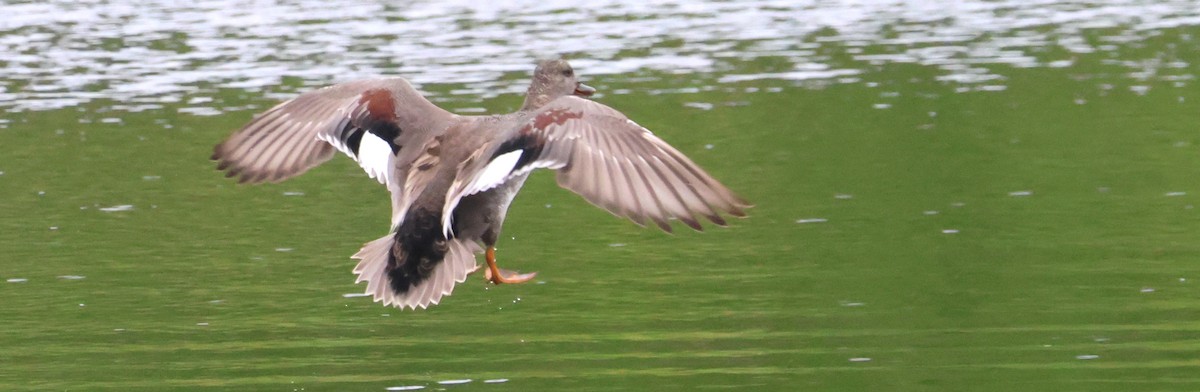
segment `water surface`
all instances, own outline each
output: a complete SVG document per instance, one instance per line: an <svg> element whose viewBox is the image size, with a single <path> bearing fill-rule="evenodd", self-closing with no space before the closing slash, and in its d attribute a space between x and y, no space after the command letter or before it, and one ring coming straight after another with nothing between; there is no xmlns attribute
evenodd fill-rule
<svg viewBox="0 0 1200 392"><path fill-rule="evenodd" d="M383 4L294 1L256 4L201 1L127 4L12 3L1 6L0 127L0 222L0 389L7 390L538 390L1194 390L1200 387L1197 216L1197 123L1200 4L1193 2L769 2L602 2L583 10L568 2ZM212 169L210 147L264 108L315 86L362 77L399 74L414 80L440 104L459 113L505 112L518 106L534 57L567 54L582 76L604 94L595 97L656 132L758 206L730 228L667 235L621 221L556 186L550 173L535 174L512 208L499 252L505 267L540 272L537 284L491 287L474 276L432 310L402 313L355 295L350 254L387 231L387 193L343 157L280 185L238 186Z"/></svg>

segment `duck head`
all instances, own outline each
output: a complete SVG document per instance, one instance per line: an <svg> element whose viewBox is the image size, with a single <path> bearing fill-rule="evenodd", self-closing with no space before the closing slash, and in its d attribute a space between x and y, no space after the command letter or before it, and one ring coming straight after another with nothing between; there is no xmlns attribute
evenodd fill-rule
<svg viewBox="0 0 1200 392"><path fill-rule="evenodd" d="M533 77L522 110L534 110L557 98L568 95L587 97L591 96L597 90L578 81L573 69L567 61L562 59L540 61L534 71Z"/></svg>

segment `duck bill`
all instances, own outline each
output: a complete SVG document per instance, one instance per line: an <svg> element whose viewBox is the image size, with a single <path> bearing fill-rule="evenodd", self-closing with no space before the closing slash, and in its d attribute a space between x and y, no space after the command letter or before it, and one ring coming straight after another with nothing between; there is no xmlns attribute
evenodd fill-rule
<svg viewBox="0 0 1200 392"><path fill-rule="evenodd" d="M577 85L574 91L574 95L585 97L589 97L593 95L596 91L596 89L581 83L577 83Z"/></svg>

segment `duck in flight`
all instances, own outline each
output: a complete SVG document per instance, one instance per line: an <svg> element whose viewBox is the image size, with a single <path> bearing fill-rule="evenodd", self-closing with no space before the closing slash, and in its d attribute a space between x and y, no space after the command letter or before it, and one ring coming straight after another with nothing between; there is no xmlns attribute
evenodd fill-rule
<svg viewBox="0 0 1200 392"><path fill-rule="evenodd" d="M360 260L354 271L376 303L402 308L424 308L437 303L478 267L475 254L485 253L485 278L495 284L526 282L534 277L498 268L494 251L508 207L532 170L542 168L557 171L557 183L614 214L644 225L649 221L670 233L670 220L675 219L698 231L701 217L724 227L723 213L741 218L748 204L674 148L616 110L587 98L596 90L579 82L567 60L539 61L521 109L511 114L484 116L458 116L433 105L403 78L375 79L343 83L308 92L265 111L215 147L212 157L220 170L244 183L278 182L300 174L330 159L336 150L346 154L390 191L392 202L391 233L365 244L352 258Z"/></svg>

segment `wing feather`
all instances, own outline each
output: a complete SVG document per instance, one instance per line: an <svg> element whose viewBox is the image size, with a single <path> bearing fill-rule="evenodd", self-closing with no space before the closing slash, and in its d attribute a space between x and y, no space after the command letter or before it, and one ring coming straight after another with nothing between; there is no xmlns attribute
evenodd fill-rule
<svg viewBox="0 0 1200 392"><path fill-rule="evenodd" d="M271 108L250 121L242 128L214 148L213 159L218 161L218 169L226 171L228 177L239 177L239 181L252 183L281 181L296 176L329 159L335 147L360 163L368 173L386 185L395 179L397 172L385 169L386 175L380 175L379 168L371 167L358 155L358 145L346 146L347 138L365 132L381 135L395 136L393 140L382 139L392 146L393 153L411 140L419 144L444 130L457 116L439 108L427 100L403 78L358 81L340 84L309 92Z"/></svg>
<svg viewBox="0 0 1200 392"><path fill-rule="evenodd" d="M676 219L697 230L701 230L700 217L721 225L727 224L720 213L744 217L743 209L750 205L712 177L688 158L659 138L613 109L595 102L574 97L563 97L551 102L532 119L527 132L541 132L547 134L547 151L556 151L560 146L549 146L560 143L569 145L570 155L563 163L567 168L558 171L559 184L577 193L589 201L616 214L640 223L648 219L666 231L671 232L668 219ZM552 119L566 119L560 123L550 123L547 117L540 117L549 113L557 113ZM545 154L539 159L562 160L561 156L555 157ZM603 157L603 162L593 161L597 157ZM546 126L537 128L539 122Z"/></svg>
<svg viewBox="0 0 1200 392"><path fill-rule="evenodd" d="M640 157L632 158L634 165L630 168L637 173L640 181L639 186L642 192L635 197L643 203L648 203L650 208L647 212L647 216L658 226L663 230L667 232L672 232L671 226L666 220L666 216L663 212L665 209L662 200L654 196L655 191L650 179L645 172L647 170L644 159ZM642 163L640 166L638 160Z"/></svg>
<svg viewBox="0 0 1200 392"><path fill-rule="evenodd" d="M535 168L555 168L559 185L577 193L593 204L619 216L625 217L641 225L650 220L665 231L672 232L669 220L676 219L696 230L701 230L701 217L719 225L727 224L721 213L744 217L743 209L751 206L712 177L680 152L615 110L601 104L572 96L557 99L526 116L517 126L472 154L472 158L460 166L443 208L443 214L450 216L461 198L490 188L522 175ZM537 154L526 165L519 164L501 181L491 178L484 185L479 178L489 161L514 149ZM450 221L443 221L443 230L450 231Z"/></svg>

